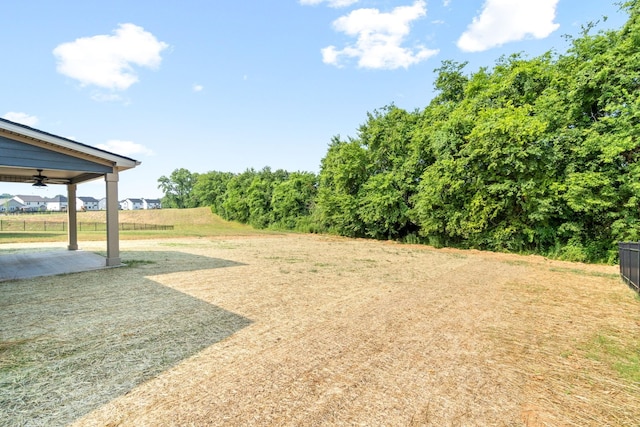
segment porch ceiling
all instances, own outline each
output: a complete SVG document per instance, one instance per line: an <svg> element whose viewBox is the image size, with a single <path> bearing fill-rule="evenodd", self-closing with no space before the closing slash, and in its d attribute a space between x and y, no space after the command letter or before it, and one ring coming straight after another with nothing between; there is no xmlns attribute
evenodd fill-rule
<svg viewBox="0 0 640 427"><path fill-rule="evenodd" d="M82 171L66 170L52 170L42 169L42 175L48 178L46 185L55 184L76 184L100 178L104 174L94 173L90 173ZM25 168L9 167L0 165L0 182L23 183L34 183L33 177L38 174L38 170L34 168Z"/></svg>

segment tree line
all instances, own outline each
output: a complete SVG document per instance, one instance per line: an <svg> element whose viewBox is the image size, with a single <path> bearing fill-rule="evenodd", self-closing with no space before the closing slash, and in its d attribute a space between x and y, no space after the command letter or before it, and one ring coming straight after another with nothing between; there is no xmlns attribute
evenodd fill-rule
<svg viewBox="0 0 640 427"><path fill-rule="evenodd" d="M311 172L289 172L282 170L273 171L267 166L260 170L248 169L241 173L213 171L201 174L191 172L183 168L175 169L169 177L163 176L158 180L160 189L166 194L162 199L163 207L186 208L209 206L214 213L227 220L249 224L257 228L270 228L305 231L321 231L312 224L311 215L313 211L318 188L318 176Z"/></svg>
<svg viewBox="0 0 640 427"><path fill-rule="evenodd" d="M471 73L465 72L466 63L444 61L436 71L436 95L424 109L409 112L391 104L368 114L355 137L333 138L321 163L320 174L250 169L242 173L214 172L195 174L178 168L170 177L161 177L158 182L165 193L164 204L177 207L208 206L223 218L265 227L336 233L345 236L422 242L433 245L535 253L577 261L613 262L617 255L617 241L640 239L640 21L640 0L632 0L620 5L630 16L621 29L591 33L593 25L586 26L578 37L570 38L570 48L562 54L550 52L531 59L518 54L500 58L491 69L485 67ZM186 191L181 191L181 181L187 181Z"/></svg>

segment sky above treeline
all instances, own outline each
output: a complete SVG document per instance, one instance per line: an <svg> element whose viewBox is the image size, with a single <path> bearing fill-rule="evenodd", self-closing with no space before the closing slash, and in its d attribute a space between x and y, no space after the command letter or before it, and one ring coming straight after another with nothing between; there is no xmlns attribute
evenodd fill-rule
<svg viewBox="0 0 640 427"><path fill-rule="evenodd" d="M366 113L392 103L407 110L423 109L433 97L434 70L445 60L468 61L467 74L492 65L502 56L520 52L531 58L553 49L561 54L569 46L563 35L579 36L584 25L598 22L596 29L619 28L627 20L613 0L242 0L153 2L149 1L33 0L3 4L0 18L4 57L0 103L0 117L139 160L143 164L120 175L120 197L160 198L157 179L180 167L201 173L214 170L234 172L264 168L319 172L320 163L333 136L356 137L358 126L366 121ZM0 193L37 194L48 197L66 193L66 187L53 185L38 191L27 185L0 183ZM104 181L79 185L78 195L101 198L104 194Z"/></svg>

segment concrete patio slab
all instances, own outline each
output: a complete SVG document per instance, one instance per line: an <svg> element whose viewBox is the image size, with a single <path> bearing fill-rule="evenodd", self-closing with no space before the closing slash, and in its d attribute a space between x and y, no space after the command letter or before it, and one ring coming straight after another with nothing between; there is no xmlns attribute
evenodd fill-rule
<svg viewBox="0 0 640 427"><path fill-rule="evenodd" d="M104 257L91 252L62 250L51 250L53 251L23 252L0 255L0 281L12 280L79 272L106 268L106 261Z"/></svg>

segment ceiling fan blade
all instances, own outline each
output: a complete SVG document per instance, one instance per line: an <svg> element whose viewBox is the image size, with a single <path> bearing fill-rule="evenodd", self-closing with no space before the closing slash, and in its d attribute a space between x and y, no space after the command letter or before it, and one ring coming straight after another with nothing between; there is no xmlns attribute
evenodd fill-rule
<svg viewBox="0 0 640 427"><path fill-rule="evenodd" d="M44 182L52 184L69 184L70 182L70 180L69 179L61 178L47 178L49 179L45 179Z"/></svg>

